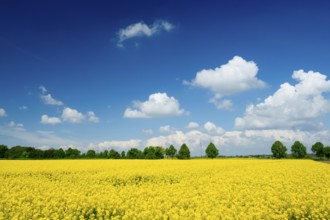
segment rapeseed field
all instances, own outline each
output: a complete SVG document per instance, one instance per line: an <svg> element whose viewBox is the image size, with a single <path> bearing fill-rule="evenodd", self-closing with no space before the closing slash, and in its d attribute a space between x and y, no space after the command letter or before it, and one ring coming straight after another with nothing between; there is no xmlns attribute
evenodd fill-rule
<svg viewBox="0 0 330 220"><path fill-rule="evenodd" d="M330 219L330 164L321 163L308 160L267 160L245 159L225 159L203 160L194 160L67 160L21 161L14 161L6 160L0 161L0 219L114 219Z"/></svg>

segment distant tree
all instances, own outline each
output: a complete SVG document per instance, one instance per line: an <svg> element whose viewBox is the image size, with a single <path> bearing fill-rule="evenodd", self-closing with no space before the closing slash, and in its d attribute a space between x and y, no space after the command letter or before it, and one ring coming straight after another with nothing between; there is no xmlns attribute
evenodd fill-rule
<svg viewBox="0 0 330 220"><path fill-rule="evenodd" d="M31 159L43 159L44 157L44 151L40 150L42 149L29 148L27 152L28 153L27 157Z"/></svg>
<svg viewBox="0 0 330 220"><path fill-rule="evenodd" d="M326 146L328 147L324 147L324 154L325 156L329 161L330 157L330 146Z"/></svg>
<svg viewBox="0 0 330 220"><path fill-rule="evenodd" d="M104 152L100 152L100 157L103 158L109 158L109 151L107 150L102 151Z"/></svg>
<svg viewBox="0 0 330 220"><path fill-rule="evenodd" d="M7 154L7 158L11 159L26 158L26 153L23 156L23 152L26 152L28 151L28 147L19 146L15 146L11 148L5 153Z"/></svg>
<svg viewBox="0 0 330 220"><path fill-rule="evenodd" d="M155 149L155 153L156 159L163 159L164 158L165 150L164 148L160 146L156 146Z"/></svg>
<svg viewBox="0 0 330 220"><path fill-rule="evenodd" d="M324 146L321 142L317 142L313 145L312 146L311 151L315 153L316 155L317 156L321 159L324 155Z"/></svg>
<svg viewBox="0 0 330 220"><path fill-rule="evenodd" d="M165 153L168 157L173 158L174 158L175 154L176 156L177 150L173 145L170 145L169 148L166 148Z"/></svg>
<svg viewBox="0 0 330 220"><path fill-rule="evenodd" d="M56 149L54 153L54 158L60 159L65 158L65 152L61 147L60 149Z"/></svg>
<svg viewBox="0 0 330 220"><path fill-rule="evenodd" d="M95 150L91 149L87 151L86 156L88 158L95 158L96 157L96 153Z"/></svg>
<svg viewBox="0 0 330 220"><path fill-rule="evenodd" d="M285 145L281 144L283 143L282 142L278 141L278 140L274 142L271 148L272 154L273 152L273 157L278 159L283 158L287 157L286 156L286 153L287 149Z"/></svg>
<svg viewBox="0 0 330 220"><path fill-rule="evenodd" d="M206 149L205 152L208 158L214 158L218 156L219 154L219 152L215 145L211 142Z"/></svg>
<svg viewBox="0 0 330 220"><path fill-rule="evenodd" d="M8 147L5 145L0 145L0 158L5 158L6 156L6 152L8 151Z"/></svg>
<svg viewBox="0 0 330 220"><path fill-rule="evenodd" d="M156 149L152 146L151 146L144 148L143 152L145 159L156 159L155 150Z"/></svg>
<svg viewBox="0 0 330 220"><path fill-rule="evenodd" d="M132 148L127 152L126 157L129 159L143 159L144 157L143 152L136 148Z"/></svg>
<svg viewBox="0 0 330 220"><path fill-rule="evenodd" d="M297 141L292 145L291 150L292 156L295 158L303 158L307 155L306 148L301 142Z"/></svg>
<svg viewBox="0 0 330 220"><path fill-rule="evenodd" d="M163 147L158 146L154 147L156 146L148 146L150 147L146 147L143 152L145 160L146 159L160 159L164 158L164 155L165 151Z"/></svg>
<svg viewBox="0 0 330 220"><path fill-rule="evenodd" d="M182 144L182 145L179 150L178 153L178 159L190 159L190 151L187 145L186 144Z"/></svg>
<svg viewBox="0 0 330 220"><path fill-rule="evenodd" d="M124 150L122 150L121 155L122 160L123 159L126 158L126 154Z"/></svg>
<svg viewBox="0 0 330 220"><path fill-rule="evenodd" d="M80 155L80 151L77 149L69 148L65 151L66 157L67 158L78 158Z"/></svg>
<svg viewBox="0 0 330 220"><path fill-rule="evenodd" d="M48 149L44 151L44 158L49 159L56 157L54 156L55 152L55 149L51 148L52 149Z"/></svg>
<svg viewBox="0 0 330 220"><path fill-rule="evenodd" d="M122 156L116 151L117 150L111 149L109 153L109 158L114 159L118 159Z"/></svg>

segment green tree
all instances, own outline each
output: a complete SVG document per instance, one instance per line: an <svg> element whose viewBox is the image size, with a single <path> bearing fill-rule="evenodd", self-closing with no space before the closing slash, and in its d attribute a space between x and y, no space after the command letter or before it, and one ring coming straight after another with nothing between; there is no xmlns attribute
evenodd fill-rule
<svg viewBox="0 0 330 220"><path fill-rule="evenodd" d="M317 156L321 159L324 155L324 147L323 143L319 142L317 142L313 145L312 146L311 151L315 153L316 155Z"/></svg>
<svg viewBox="0 0 330 220"><path fill-rule="evenodd" d="M111 149L109 153L109 158L114 159L119 159L121 157L120 154L116 151L117 150Z"/></svg>
<svg viewBox="0 0 330 220"><path fill-rule="evenodd" d="M144 157L143 152L136 148L131 148L131 149L127 151L126 157L129 159L143 159Z"/></svg>
<svg viewBox="0 0 330 220"><path fill-rule="evenodd" d="M56 158L60 159L65 158L65 152L61 147L60 149L56 149L54 153L54 158Z"/></svg>
<svg viewBox="0 0 330 220"><path fill-rule="evenodd" d="M123 159L126 158L126 154L124 150L122 150L121 155L122 160Z"/></svg>
<svg viewBox="0 0 330 220"><path fill-rule="evenodd" d="M65 151L66 157L67 158L78 158L80 155L80 151L77 149L69 148Z"/></svg>
<svg viewBox="0 0 330 220"><path fill-rule="evenodd" d="M27 157L31 159L40 159L44 158L44 151L40 150L42 149L28 148L27 152L28 154L28 156ZM25 159L25 156L24 157Z"/></svg>
<svg viewBox="0 0 330 220"><path fill-rule="evenodd" d="M8 147L5 145L0 145L0 158L5 158L6 156L6 152L8 151Z"/></svg>
<svg viewBox="0 0 330 220"><path fill-rule="evenodd" d="M182 144L182 145L179 150L178 153L178 159L190 159L190 151L187 145L186 144Z"/></svg>
<svg viewBox="0 0 330 220"><path fill-rule="evenodd" d="M164 148L160 146L156 146L155 149L155 153L156 159L163 159L164 157L165 152Z"/></svg>
<svg viewBox="0 0 330 220"><path fill-rule="evenodd" d="M11 148L5 153L7 154L7 158L11 159L15 159L22 158L22 157L26 158L26 153L23 155L22 156L23 152L27 152L28 151L28 147L19 146L15 146Z"/></svg>
<svg viewBox="0 0 330 220"><path fill-rule="evenodd" d="M44 151L44 158L49 159L54 158L55 149L51 148Z"/></svg>
<svg viewBox="0 0 330 220"><path fill-rule="evenodd" d="M303 158L307 155L306 148L301 142L297 141L292 145L291 150L292 156L295 158Z"/></svg>
<svg viewBox="0 0 330 220"><path fill-rule="evenodd" d="M95 158L96 154L95 150L90 149L90 150L87 151L86 156L88 158Z"/></svg>
<svg viewBox="0 0 330 220"><path fill-rule="evenodd" d="M219 152L215 145L211 142L206 149L205 152L208 158L214 158L218 156L219 154Z"/></svg>
<svg viewBox="0 0 330 220"><path fill-rule="evenodd" d="M330 146L326 146L328 147L324 147L324 154L327 159L330 159Z"/></svg>
<svg viewBox="0 0 330 220"><path fill-rule="evenodd" d="M287 157L286 156L286 153L287 149L285 145L281 144L283 143L282 142L278 141L278 140L274 142L271 148L272 154L273 152L273 157L278 159L283 158Z"/></svg>
<svg viewBox="0 0 330 220"><path fill-rule="evenodd" d="M104 150L104 151L99 153L98 157L100 158L104 158L108 159L109 157L109 151L108 150Z"/></svg>
<svg viewBox="0 0 330 220"><path fill-rule="evenodd" d="M169 148L166 148L165 153L168 157L173 158L174 158L175 154L176 156L177 150L173 145L170 145Z"/></svg>
<svg viewBox="0 0 330 220"><path fill-rule="evenodd" d="M150 147L146 147L143 152L145 159L156 159L155 148L152 146L148 146Z"/></svg>

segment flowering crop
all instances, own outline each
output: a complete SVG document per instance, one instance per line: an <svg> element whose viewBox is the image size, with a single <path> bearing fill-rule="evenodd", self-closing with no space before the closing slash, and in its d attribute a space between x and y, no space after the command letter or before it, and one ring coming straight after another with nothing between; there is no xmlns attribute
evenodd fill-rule
<svg viewBox="0 0 330 220"><path fill-rule="evenodd" d="M330 219L330 168L328 164L305 160L265 160L243 159L217 159L213 160L160 160L156 161L146 160L82 160L10 161L4 160L0 162L0 219L149 219Z"/></svg>

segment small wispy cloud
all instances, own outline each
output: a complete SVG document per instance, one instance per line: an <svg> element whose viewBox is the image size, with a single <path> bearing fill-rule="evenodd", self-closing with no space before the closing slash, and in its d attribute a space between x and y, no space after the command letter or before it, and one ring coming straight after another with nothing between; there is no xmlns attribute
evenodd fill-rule
<svg viewBox="0 0 330 220"><path fill-rule="evenodd" d="M19 106L19 110L27 110L29 108L27 106L23 105L24 106Z"/></svg>
<svg viewBox="0 0 330 220"><path fill-rule="evenodd" d="M0 117L2 117L6 116L6 112L5 109L1 108L0 109Z"/></svg>
<svg viewBox="0 0 330 220"><path fill-rule="evenodd" d="M164 20L156 20L152 25L148 25L143 22L140 22L133 24L130 25L125 28L119 30L118 33L118 39L117 46L120 47L124 47L123 42L129 39L137 37L143 37L143 36L147 37L151 37L156 34L162 32L160 31L164 30L168 32L171 31L174 27L174 25Z"/></svg>
<svg viewBox="0 0 330 220"><path fill-rule="evenodd" d="M48 105L55 105L59 106L63 105L63 102L59 100L54 99L51 95L52 94L48 94L46 95L41 95L41 98L44 103Z"/></svg>
<svg viewBox="0 0 330 220"><path fill-rule="evenodd" d="M50 105L54 105L59 106L63 105L63 102L52 97L52 96L44 86L39 86L39 88L41 91L41 96L40 94L41 99L45 104Z"/></svg>
<svg viewBox="0 0 330 220"><path fill-rule="evenodd" d="M97 117L93 111L90 111L87 113L88 121L95 123L99 123L100 120L99 117Z"/></svg>

